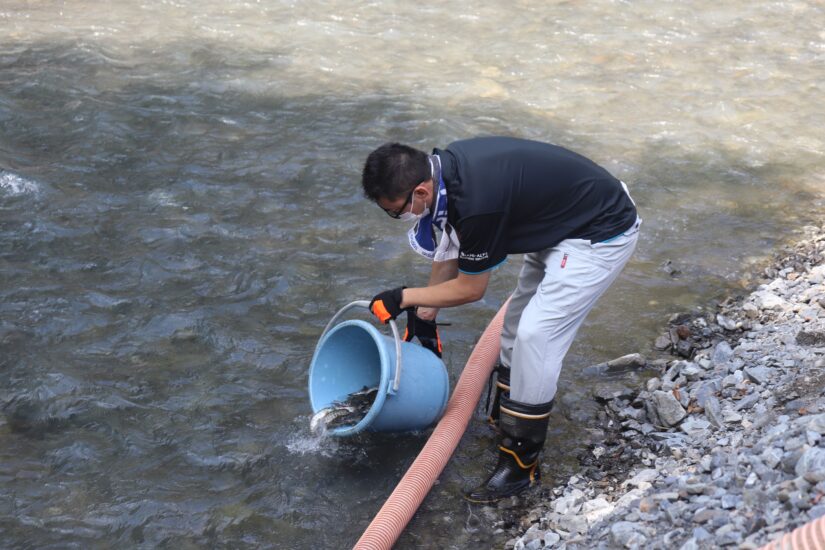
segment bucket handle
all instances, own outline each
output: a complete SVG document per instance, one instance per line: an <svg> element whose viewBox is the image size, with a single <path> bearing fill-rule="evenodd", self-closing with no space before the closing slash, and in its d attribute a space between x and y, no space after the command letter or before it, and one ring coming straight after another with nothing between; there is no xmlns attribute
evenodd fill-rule
<svg viewBox="0 0 825 550"><path fill-rule="evenodd" d="M395 376L392 387L392 394L398 391L402 367L401 360L401 340L399 336L398 329L395 320L390 319L389 323L394 337L396 352L396 363ZM350 303L341 308L330 320L326 326L319 340L320 341L335 324L344 313L356 307L361 307L369 309L370 302L365 300L359 300Z"/></svg>

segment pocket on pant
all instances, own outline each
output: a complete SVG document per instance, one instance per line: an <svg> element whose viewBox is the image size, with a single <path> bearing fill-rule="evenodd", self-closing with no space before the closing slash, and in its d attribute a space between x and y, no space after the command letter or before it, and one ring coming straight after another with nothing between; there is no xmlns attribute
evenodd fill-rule
<svg viewBox="0 0 825 550"><path fill-rule="evenodd" d="M580 309L583 305L583 301L593 293L595 289L601 288L606 280L610 278L612 268L609 262L592 254L587 253L574 247L568 248L555 249L546 266L545 275L538 288L538 299L543 310L558 312L565 316Z"/></svg>
<svg viewBox="0 0 825 550"><path fill-rule="evenodd" d="M565 247L561 249L562 256L557 266L560 271L569 270L565 273L588 271L594 267L598 267L608 271L612 270L612 266L608 259L601 257L598 253L594 251L589 242L582 241L583 246L575 248L569 248ZM548 264L548 268L552 267Z"/></svg>
<svg viewBox="0 0 825 550"><path fill-rule="evenodd" d="M634 235L639 232L643 221L641 218L637 218L637 219L633 226L622 234L622 236L629 237Z"/></svg>

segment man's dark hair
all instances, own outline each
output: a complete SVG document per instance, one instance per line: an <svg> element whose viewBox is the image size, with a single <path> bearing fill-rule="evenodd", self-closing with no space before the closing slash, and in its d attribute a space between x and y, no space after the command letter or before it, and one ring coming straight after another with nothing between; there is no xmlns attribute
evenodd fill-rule
<svg viewBox="0 0 825 550"><path fill-rule="evenodd" d="M362 174L362 184L365 196L375 202L382 198L394 200L405 196L418 184L431 178L431 172L427 154L414 148L398 143L386 143L370 153L366 160Z"/></svg>

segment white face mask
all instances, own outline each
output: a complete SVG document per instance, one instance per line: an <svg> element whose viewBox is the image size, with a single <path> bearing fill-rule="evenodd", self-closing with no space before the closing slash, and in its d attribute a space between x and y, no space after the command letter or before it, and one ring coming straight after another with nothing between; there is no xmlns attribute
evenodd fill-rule
<svg viewBox="0 0 825 550"><path fill-rule="evenodd" d="M428 207L425 207L421 214L413 214L412 210L414 206L415 196L414 194L411 203L410 210L405 212L400 215L398 219L405 222L418 222L422 218L426 216L430 213Z"/></svg>

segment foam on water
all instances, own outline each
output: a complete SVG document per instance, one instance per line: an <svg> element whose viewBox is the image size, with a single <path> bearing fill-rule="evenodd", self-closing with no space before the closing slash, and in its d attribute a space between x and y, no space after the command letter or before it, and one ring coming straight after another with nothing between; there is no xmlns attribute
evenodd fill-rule
<svg viewBox="0 0 825 550"><path fill-rule="evenodd" d="M303 417L298 419L299 428L288 438L285 446L290 453L294 455L319 455L329 457L334 455L338 449L338 440L327 435L325 431L315 434L305 428L309 423L307 418Z"/></svg>
<svg viewBox="0 0 825 550"><path fill-rule="evenodd" d="M2 172L0 175L0 189L5 195L13 196L29 194L34 194L38 192L40 188L34 181L28 180L18 175L8 172Z"/></svg>

